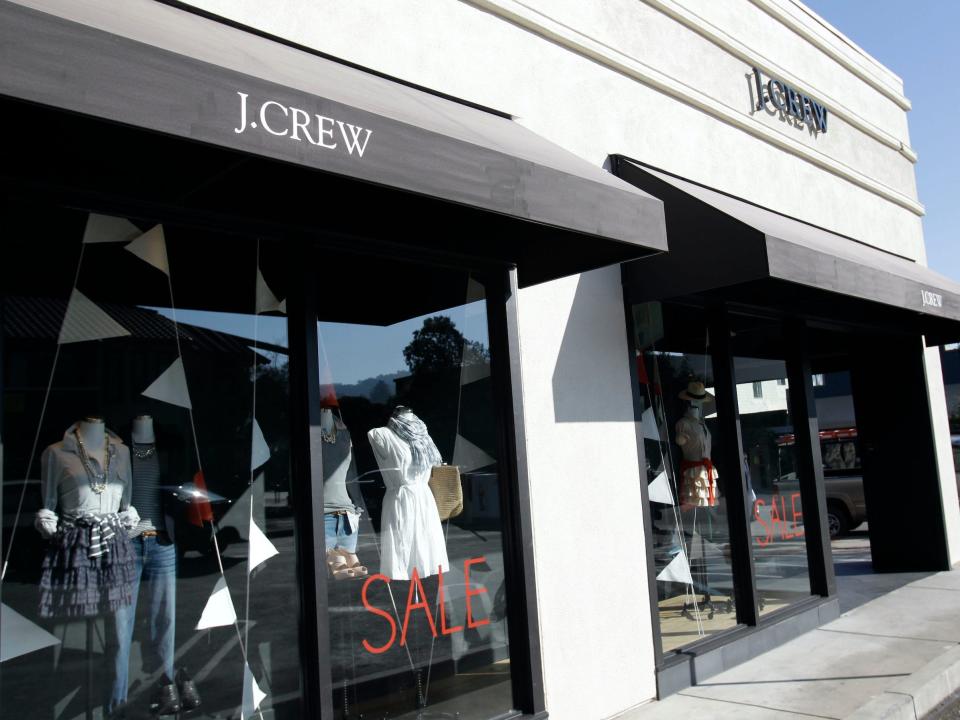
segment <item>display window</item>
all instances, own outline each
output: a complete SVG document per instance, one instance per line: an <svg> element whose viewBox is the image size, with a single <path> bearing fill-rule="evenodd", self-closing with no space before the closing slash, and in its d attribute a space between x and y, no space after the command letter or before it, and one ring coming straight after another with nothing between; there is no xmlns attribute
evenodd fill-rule
<svg viewBox="0 0 960 720"><path fill-rule="evenodd" d="M283 312L286 260L277 244L166 223L39 204L18 198L6 203L1 221L5 256L2 269L3 528L3 649L0 709L24 718L153 717L190 711L199 717L302 717L298 626L297 559L290 469L287 322Z"/></svg>
<svg viewBox="0 0 960 720"><path fill-rule="evenodd" d="M480 277L464 271L368 259L365 276L391 278L392 282L366 284L370 309L359 311L337 301L345 295L326 287L317 295L321 442L313 460L323 468L325 549L317 556L326 564L333 707L336 718L392 717L455 717L470 720L501 716L513 707L507 615L508 603L497 423L495 413L485 287Z"/></svg>
<svg viewBox="0 0 960 720"><path fill-rule="evenodd" d="M715 449L719 443L717 416L726 410L716 404L713 369L705 315L701 310L676 304L651 302L632 306L641 422L646 462L644 477L650 504L658 618L662 652L667 652L738 625L734 587L736 579L731 558L731 527L728 512L727 474Z"/></svg>
<svg viewBox="0 0 960 720"><path fill-rule="evenodd" d="M751 509L750 528L758 609L761 616L776 611L811 595L811 587L799 462L797 456L800 451L794 440L794 420L792 411L781 321L733 315L733 364L742 443L743 470Z"/></svg>

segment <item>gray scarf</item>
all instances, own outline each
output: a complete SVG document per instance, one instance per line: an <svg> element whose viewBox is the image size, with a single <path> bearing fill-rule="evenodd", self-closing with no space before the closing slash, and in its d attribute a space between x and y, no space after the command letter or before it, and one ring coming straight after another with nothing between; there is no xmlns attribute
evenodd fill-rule
<svg viewBox="0 0 960 720"><path fill-rule="evenodd" d="M404 412L393 416L388 422L388 427L402 440L407 444L411 452L412 465L415 471L421 472L442 463L442 457L434 442L428 432L426 425L413 412Z"/></svg>

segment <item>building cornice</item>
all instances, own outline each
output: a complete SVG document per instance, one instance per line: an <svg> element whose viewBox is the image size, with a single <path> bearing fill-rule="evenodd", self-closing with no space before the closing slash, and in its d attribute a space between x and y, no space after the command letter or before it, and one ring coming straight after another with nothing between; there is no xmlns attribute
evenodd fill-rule
<svg viewBox="0 0 960 720"><path fill-rule="evenodd" d="M638 81L756 137L900 206L921 217L924 213L924 206L913 198L876 180L812 147L806 145L779 130L768 126L751 116L722 102L603 42L578 31L516 0L463 0L472 5L511 22L529 31ZM916 154L898 141L894 144L883 143L897 150L908 159L915 162ZM672 0L645 0L655 7ZM622 151L615 148L610 152Z"/></svg>

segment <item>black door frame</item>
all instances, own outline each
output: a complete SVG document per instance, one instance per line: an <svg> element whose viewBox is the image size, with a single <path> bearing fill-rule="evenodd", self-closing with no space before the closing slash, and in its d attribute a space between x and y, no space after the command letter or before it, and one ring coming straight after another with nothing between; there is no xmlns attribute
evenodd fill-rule
<svg viewBox="0 0 960 720"><path fill-rule="evenodd" d="M484 284L498 440L503 543L513 699L515 711L502 718L547 719L542 671L527 464L519 345L517 269L494 262L429 250L415 251L405 249L402 259L465 270ZM323 558L316 550L324 544L323 509L322 446L319 429L320 383L314 265L309 254L325 246L322 235L314 244L293 244L291 252L291 297L287 299L291 374L291 451L294 469L293 485L303 494L295 504L300 572L303 638L304 705L308 717L333 718L327 580ZM361 254L400 259L399 254L368 247ZM334 238L336 246L342 247L342 238Z"/></svg>
<svg viewBox="0 0 960 720"><path fill-rule="evenodd" d="M774 626L792 621L797 635L831 618L836 604L836 589L826 517L825 492L807 338L807 321L717 300L692 299L683 303L705 309L718 407L727 409L718 413L718 436L715 448L724 463L731 530L730 545L738 625L664 654L662 649L655 567L653 559L653 529L646 483L641 481L642 511L650 602L651 626L658 686L658 696L662 697L704 679L701 666L727 666L727 659L721 659L723 647L733 644L742 645L742 652L731 652L729 656L758 654L782 640ZM742 464L742 437L734 371L730 318L732 314L762 317L780 322L791 339L786 348L790 409L794 416L795 445L799 462L801 499L807 511L804 515L807 556L812 595L766 615L760 616L750 525L752 515L746 478ZM637 348L632 309L633 303L651 301L644 295L636 296L628 285L623 286L628 352L640 467L644 467L644 436L639 420L642 407L636 365ZM818 608L826 602L832 606L822 611Z"/></svg>
<svg viewBox="0 0 960 720"><path fill-rule="evenodd" d="M333 719L326 571L324 560L315 550L324 546L321 442L319 432L320 385L315 292L309 257L318 248L348 249L359 255L393 258L458 269L475 274L485 284L493 386L498 438L504 562L508 596L508 633L510 645L511 677L515 710L499 718L546 719L542 671L525 439L517 309L518 287L516 267L494 260L331 233L305 234L302 228L259 226L252 233L250 224L162 202L145 203L126 197L91 196L81 188L50 187L30 183L18 189L24 194L55 204L84 210L250 236L286 246L289 260L287 310L290 375L290 440L299 592L300 596L301 680L305 717ZM6 188L17 187L7 179Z"/></svg>

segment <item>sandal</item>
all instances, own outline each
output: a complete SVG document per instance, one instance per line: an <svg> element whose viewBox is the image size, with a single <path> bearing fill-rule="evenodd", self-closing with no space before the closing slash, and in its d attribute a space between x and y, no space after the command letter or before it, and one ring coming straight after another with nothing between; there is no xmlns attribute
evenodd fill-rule
<svg viewBox="0 0 960 720"><path fill-rule="evenodd" d="M369 573L366 566L361 565L357 555L343 548L338 548L335 550L344 560L347 568L353 572L355 577L367 577Z"/></svg>
<svg viewBox="0 0 960 720"><path fill-rule="evenodd" d="M327 565L330 576L336 581L344 580L357 577L353 569L348 566L347 561L337 550L332 550L327 552Z"/></svg>

